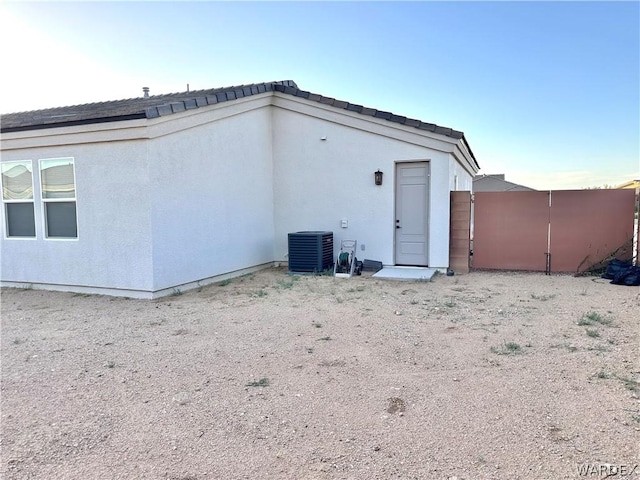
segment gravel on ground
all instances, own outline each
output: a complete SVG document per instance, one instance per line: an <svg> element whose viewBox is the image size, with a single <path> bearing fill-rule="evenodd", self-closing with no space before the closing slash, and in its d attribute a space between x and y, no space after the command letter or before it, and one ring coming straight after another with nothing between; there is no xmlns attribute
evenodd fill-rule
<svg viewBox="0 0 640 480"><path fill-rule="evenodd" d="M431 282L378 280L369 274L344 280L326 276L291 276L283 268L275 268L153 301L34 290L3 289L1 293L1 478L9 480L36 479L168 479L172 480L243 479L517 479L603 478L617 468L630 470L640 462L640 368L639 364L640 288L617 286L599 278L532 273L474 272L466 275L436 276Z"/></svg>

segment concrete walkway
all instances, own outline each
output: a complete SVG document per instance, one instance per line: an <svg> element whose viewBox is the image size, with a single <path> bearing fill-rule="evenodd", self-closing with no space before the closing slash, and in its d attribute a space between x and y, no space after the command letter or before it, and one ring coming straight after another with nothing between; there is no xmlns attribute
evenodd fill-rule
<svg viewBox="0 0 640 480"><path fill-rule="evenodd" d="M402 280L422 280L429 281L437 269L424 267L413 267L391 266L384 266L383 269L373 274L373 277L378 278Z"/></svg>

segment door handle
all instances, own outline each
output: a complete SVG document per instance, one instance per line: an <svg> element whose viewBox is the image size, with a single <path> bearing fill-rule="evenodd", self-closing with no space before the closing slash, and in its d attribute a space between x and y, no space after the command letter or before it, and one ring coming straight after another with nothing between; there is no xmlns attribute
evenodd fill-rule
<svg viewBox="0 0 640 480"><path fill-rule="evenodd" d="M400 229L402 227L400 225L396 225L396 229Z"/></svg>

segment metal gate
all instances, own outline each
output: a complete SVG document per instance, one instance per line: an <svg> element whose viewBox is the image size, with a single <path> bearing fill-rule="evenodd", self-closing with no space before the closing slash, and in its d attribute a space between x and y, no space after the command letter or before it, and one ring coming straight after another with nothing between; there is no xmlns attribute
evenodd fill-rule
<svg viewBox="0 0 640 480"><path fill-rule="evenodd" d="M479 192L474 195L474 222L472 266L478 269L519 270L579 273L599 264L610 258L631 259L633 255L634 235L634 215L636 196L634 190L568 190L556 191Z"/></svg>

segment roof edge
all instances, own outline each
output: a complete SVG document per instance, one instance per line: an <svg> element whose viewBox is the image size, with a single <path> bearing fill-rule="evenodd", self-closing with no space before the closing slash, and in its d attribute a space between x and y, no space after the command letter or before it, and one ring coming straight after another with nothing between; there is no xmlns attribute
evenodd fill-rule
<svg viewBox="0 0 640 480"><path fill-rule="evenodd" d="M278 92L344 110L449 137L460 141L469 153L476 167L480 168L463 132L415 119L329 97L300 89L293 80L284 80L213 89L200 90L153 96L148 98L159 100L163 97L167 97L167 102L148 106L142 105L137 111L122 115L104 116L64 121L35 123L5 127L2 123L2 116L11 116L59 109L48 109L0 115L0 133L7 133L91 124L122 121L147 118L152 119L203 107L269 92ZM60 109L97 106L114 102L98 102L98 103L61 107ZM140 101L139 98L114 101L115 102Z"/></svg>

